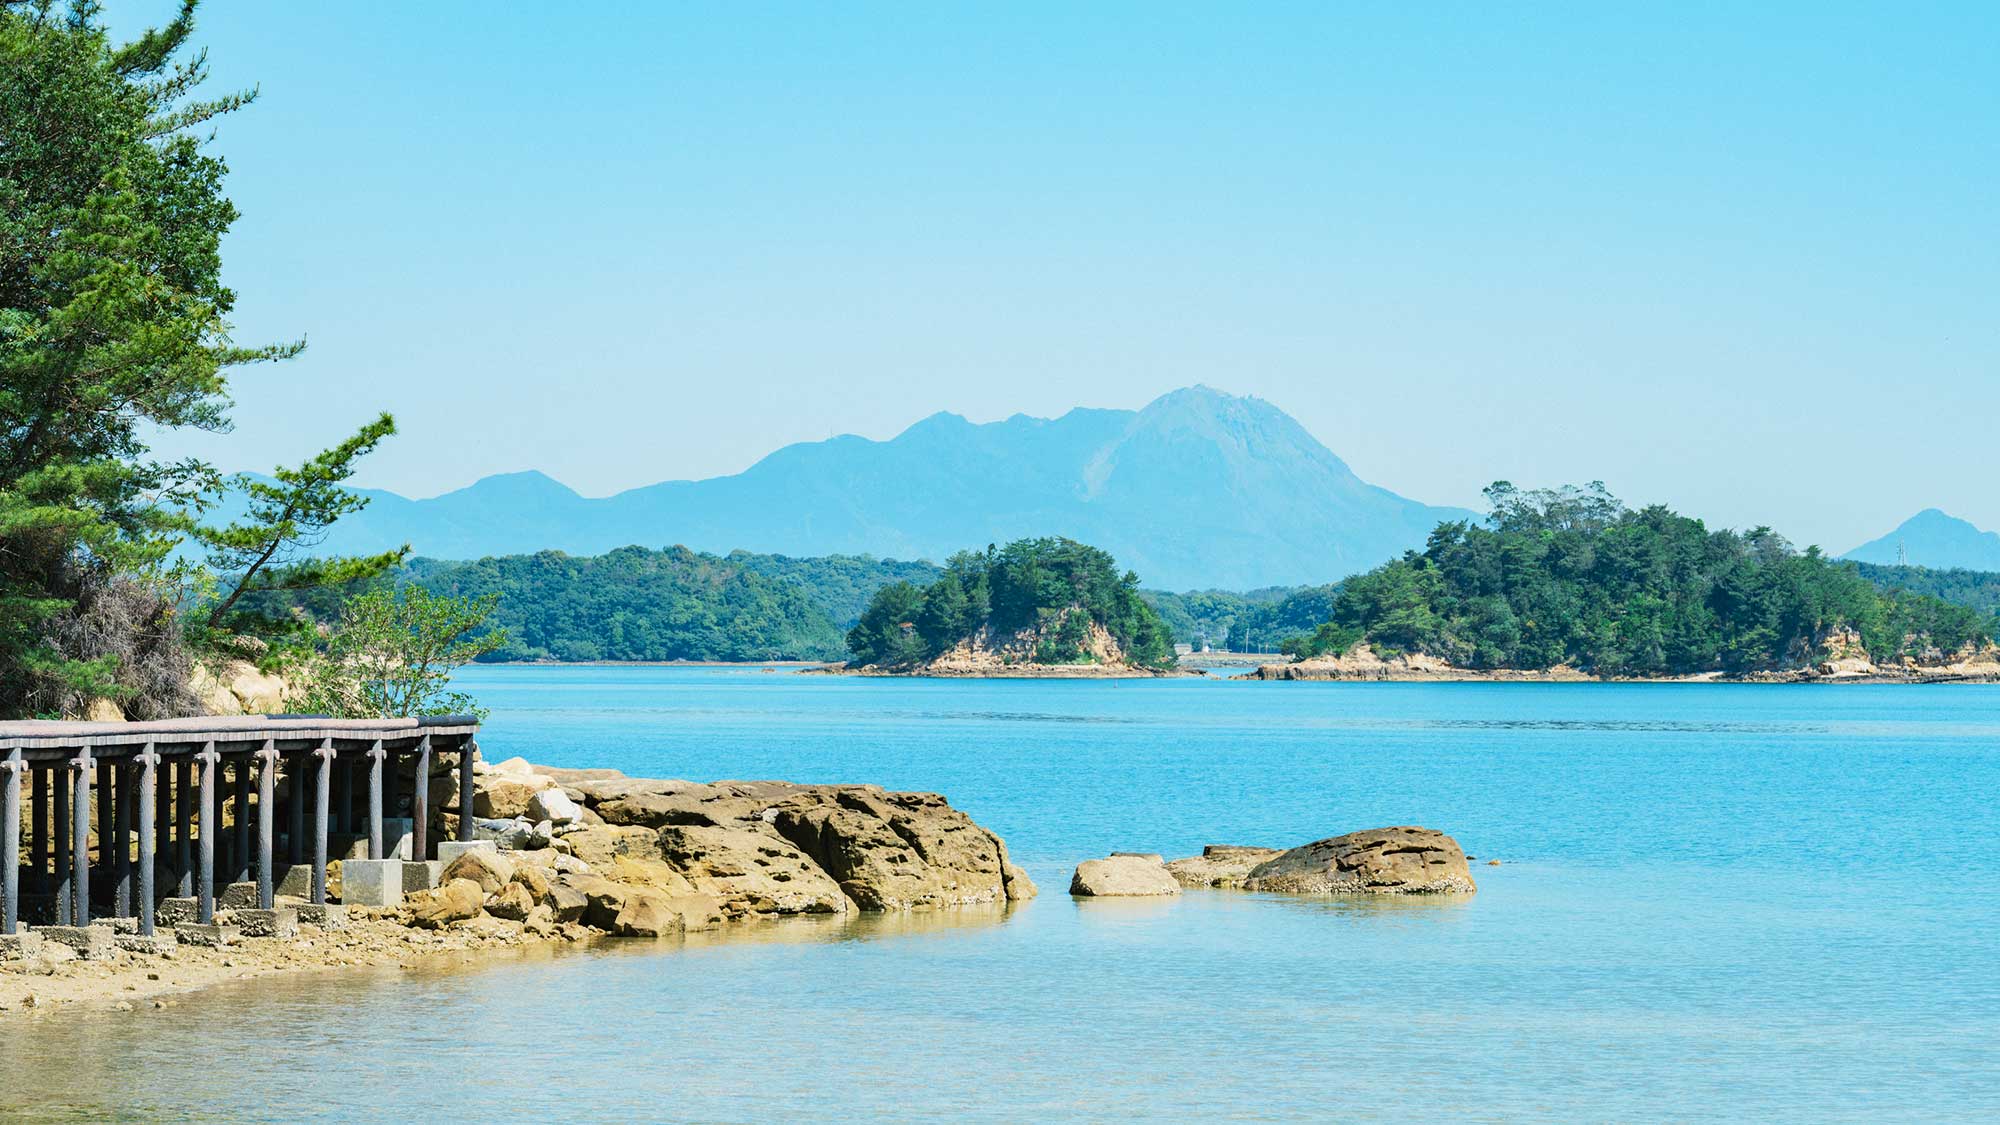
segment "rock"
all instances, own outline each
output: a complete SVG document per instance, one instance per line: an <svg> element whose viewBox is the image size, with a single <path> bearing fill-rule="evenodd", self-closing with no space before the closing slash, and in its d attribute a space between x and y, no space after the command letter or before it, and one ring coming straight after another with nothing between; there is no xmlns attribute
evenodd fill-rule
<svg viewBox="0 0 2000 1125"><path fill-rule="evenodd" d="M85 721L96 722L125 722L127 717L120 706L110 698L97 697L90 700L84 715Z"/></svg>
<svg viewBox="0 0 2000 1125"><path fill-rule="evenodd" d="M553 888L553 881L545 870L539 867L524 865L517 865L512 882L524 888L533 903L540 904L548 902Z"/></svg>
<svg viewBox="0 0 2000 1125"><path fill-rule="evenodd" d="M496 819L508 819L521 817L528 813L529 803L536 794L557 786L553 779L532 775L497 773L478 781L475 789L474 816Z"/></svg>
<svg viewBox="0 0 2000 1125"><path fill-rule="evenodd" d="M563 886L582 896L585 905L577 914L584 923L609 931L615 928L618 914L623 910L626 899L635 889L602 877L590 876L567 880ZM566 921L572 919L563 919L559 911L558 918Z"/></svg>
<svg viewBox="0 0 2000 1125"><path fill-rule="evenodd" d="M423 928L441 928L455 922L472 918L479 914L486 896L479 883L467 878L454 878L438 889L411 895L406 901L413 924Z"/></svg>
<svg viewBox="0 0 2000 1125"><path fill-rule="evenodd" d="M1491 859L1486 862L1488 866L1498 866L1502 865L1502 861L1498 859Z"/></svg>
<svg viewBox="0 0 2000 1125"><path fill-rule="evenodd" d="M999 839L933 793L887 793L873 786L824 788L800 793L776 805L768 814L773 827L838 881L841 890L865 910L887 910L987 904L1005 901L1007 857Z"/></svg>
<svg viewBox="0 0 2000 1125"><path fill-rule="evenodd" d="M583 919L588 903L587 897L576 888L560 883L551 884L545 906L551 911L557 923L575 923Z"/></svg>
<svg viewBox="0 0 2000 1125"><path fill-rule="evenodd" d="M1069 889L1073 896L1090 897L1161 896L1181 894L1181 886L1168 871L1164 864L1146 856L1127 854L1115 854L1109 858L1083 861L1076 869Z"/></svg>
<svg viewBox="0 0 2000 1125"><path fill-rule="evenodd" d="M618 936L657 938L675 936L684 932L684 921L663 896L641 890L627 895L611 926L606 928Z"/></svg>
<svg viewBox="0 0 2000 1125"><path fill-rule="evenodd" d="M482 896L496 893L513 879L515 868L511 861L495 852L479 851L466 851L445 866L442 878L445 883L460 879L470 880L481 889Z"/></svg>
<svg viewBox="0 0 2000 1125"><path fill-rule="evenodd" d="M487 912L499 918L522 922L538 904L526 886L519 882L510 882L485 902Z"/></svg>
<svg viewBox="0 0 2000 1125"><path fill-rule="evenodd" d="M553 938L558 932L558 927L552 909L546 905L539 905L529 912L523 922L523 931L544 938Z"/></svg>
<svg viewBox="0 0 2000 1125"><path fill-rule="evenodd" d="M535 793L528 801L526 815L529 819L557 824L570 824L582 820L582 808L559 788L551 788Z"/></svg>
<svg viewBox="0 0 2000 1125"><path fill-rule="evenodd" d="M1250 871L1258 865L1281 854L1279 849L1234 845L1206 845L1201 856L1178 859L1166 864L1167 870L1185 888L1241 888Z"/></svg>
<svg viewBox="0 0 2000 1125"><path fill-rule="evenodd" d="M627 854L657 858L660 854L658 834L655 830L635 826L606 825L579 829L566 834L561 838L571 849L571 854L595 868L608 868L616 855Z"/></svg>
<svg viewBox="0 0 2000 1125"><path fill-rule="evenodd" d="M1419 827L1401 826L1361 831L1310 843L1282 853L1254 867L1242 884L1248 890L1308 894L1383 893L1403 894L1468 893L1476 890L1458 842L1439 831Z"/></svg>
<svg viewBox="0 0 2000 1125"><path fill-rule="evenodd" d="M770 914L845 913L850 907L849 899L835 879L789 841L759 821L743 827L665 826L658 831L659 853L666 863L688 882L693 892L715 897L730 914Z"/></svg>
<svg viewBox="0 0 2000 1125"><path fill-rule="evenodd" d="M1003 885L1007 900L1017 902L1032 899L1038 894L1038 888L1022 869L1010 862L1004 866Z"/></svg>

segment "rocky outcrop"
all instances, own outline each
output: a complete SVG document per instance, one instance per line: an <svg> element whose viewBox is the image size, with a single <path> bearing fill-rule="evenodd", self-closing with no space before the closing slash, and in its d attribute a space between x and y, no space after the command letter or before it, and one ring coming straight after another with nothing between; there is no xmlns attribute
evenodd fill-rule
<svg viewBox="0 0 2000 1125"><path fill-rule="evenodd" d="M889 792L874 786L810 786L779 782L697 782L627 778L615 771L549 771L512 759L475 770L475 807L512 818L480 817L478 835L496 840L502 850L461 855L444 876L468 881L485 893L485 911L519 921L543 907L557 923L576 919L607 932L649 936L707 928L743 918L994 905L1032 897L1035 886L1009 859L1003 841L934 794ZM508 847L519 840L547 842L535 851Z"/></svg>
<svg viewBox="0 0 2000 1125"><path fill-rule="evenodd" d="M1081 897L1114 897L1178 895L1182 888L1158 856L1121 854L1101 859L1088 860L1078 865L1072 877L1070 894Z"/></svg>
<svg viewBox="0 0 2000 1125"><path fill-rule="evenodd" d="M1181 858L1164 865L1180 886L1191 888L1241 888L1252 869L1281 854L1279 849L1234 845L1206 845L1201 856Z"/></svg>
<svg viewBox="0 0 2000 1125"><path fill-rule="evenodd" d="M1054 614L1040 624L1012 633L1001 633L988 626L928 660L909 666L828 666L808 671L839 674L971 678L1131 678L1195 674L1173 666L1159 669L1132 664L1114 636L1094 620L1087 625L1076 662L1042 663L1037 660L1044 640L1055 635L1069 616L1085 612L1075 606Z"/></svg>
<svg viewBox="0 0 2000 1125"><path fill-rule="evenodd" d="M1369 644L1359 644L1340 656L1321 656L1289 663L1262 665L1242 678L1271 680L1332 681L1477 681L1502 680L1570 682L1592 680L1588 674L1565 665L1544 670L1482 669L1461 668L1444 659L1419 653L1404 653L1383 657Z"/></svg>
<svg viewBox="0 0 2000 1125"><path fill-rule="evenodd" d="M287 682L276 674L259 671L254 664L243 660L230 660L213 667L199 664L194 667L188 686L210 715L249 715L281 713L285 710L284 697L288 687Z"/></svg>
<svg viewBox="0 0 2000 1125"><path fill-rule="evenodd" d="M1247 890L1302 894L1392 893L1396 894L1467 893L1475 891L1462 848L1448 835L1428 828L1401 826L1362 831L1321 840L1285 851L1252 867L1241 884Z"/></svg>

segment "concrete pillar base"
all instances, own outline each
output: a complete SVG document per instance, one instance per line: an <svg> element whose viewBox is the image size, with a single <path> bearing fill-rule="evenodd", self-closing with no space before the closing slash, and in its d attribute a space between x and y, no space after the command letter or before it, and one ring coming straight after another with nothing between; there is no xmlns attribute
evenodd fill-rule
<svg viewBox="0 0 2000 1125"><path fill-rule="evenodd" d="M39 928L34 932L47 941L69 946L83 960L102 960L112 958L116 952L116 933L108 926L93 925L89 926L48 926Z"/></svg>
<svg viewBox="0 0 2000 1125"><path fill-rule="evenodd" d="M311 898L313 867L308 863L291 864L283 870L282 876L274 891L277 895L305 900Z"/></svg>
<svg viewBox="0 0 2000 1125"><path fill-rule="evenodd" d="M230 884L222 890L218 903L218 909L258 908L259 904L257 883L253 882L238 882Z"/></svg>
<svg viewBox="0 0 2000 1125"><path fill-rule="evenodd" d="M184 923L176 926L174 932L180 942L191 946L220 947L234 944L241 939L241 932L236 926L218 922L210 924Z"/></svg>
<svg viewBox="0 0 2000 1125"><path fill-rule="evenodd" d="M161 901L156 908L155 920L158 927L172 927L182 923L195 921L198 911L198 905L194 897L171 897Z"/></svg>
<svg viewBox="0 0 2000 1125"><path fill-rule="evenodd" d="M174 949L178 944L172 933L161 931L149 936L134 934L119 934L116 939L117 948L130 952L156 955Z"/></svg>
<svg viewBox="0 0 2000 1125"><path fill-rule="evenodd" d="M297 937L299 930L298 910L288 906L280 906L269 909L245 909L232 912L229 920L246 937L265 937L288 938Z"/></svg>
<svg viewBox="0 0 2000 1125"><path fill-rule="evenodd" d="M316 904L308 902L296 905L297 920L302 925L309 925L324 929L343 929L346 923L345 906L328 904Z"/></svg>
<svg viewBox="0 0 2000 1125"><path fill-rule="evenodd" d="M349 860L342 862L341 900L343 904L353 906L392 907L401 904L403 893L403 861L396 859L370 860Z"/></svg>
<svg viewBox="0 0 2000 1125"><path fill-rule="evenodd" d="M469 851L485 851L495 853L499 850L497 841L489 840L456 841L441 841L437 846L437 860L447 866L460 855Z"/></svg>
<svg viewBox="0 0 2000 1125"><path fill-rule="evenodd" d="M403 887L404 894L434 889L440 884L445 863L441 861L434 860L421 862L406 862L402 864Z"/></svg>
<svg viewBox="0 0 2000 1125"><path fill-rule="evenodd" d="M34 932L25 930L12 935L0 935L0 961L16 959L26 959L37 955L41 950L44 940L43 936Z"/></svg>

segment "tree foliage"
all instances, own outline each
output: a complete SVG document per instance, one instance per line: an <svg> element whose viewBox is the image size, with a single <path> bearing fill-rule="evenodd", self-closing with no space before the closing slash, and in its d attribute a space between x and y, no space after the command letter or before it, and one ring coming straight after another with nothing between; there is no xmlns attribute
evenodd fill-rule
<svg viewBox="0 0 2000 1125"><path fill-rule="evenodd" d="M1384 652L1421 652L1475 668L1543 669L1564 664L1604 675L1674 675L1713 671L1739 672L1790 667L1812 660L1837 630L1853 630L1877 662L1903 657L1931 660L1992 639L1993 621L1978 610L1907 591L1883 592L1849 566L1824 558L1815 547L1800 553L1769 528L1713 531L1660 505L1629 511L1599 485L1527 492L1500 481L1486 491L1494 511L1486 527L1463 521L1440 524L1424 548L1343 583L1322 628L1289 646L1300 657L1341 651L1364 640Z"/></svg>
<svg viewBox="0 0 2000 1125"><path fill-rule="evenodd" d="M185 51L194 24L191 2L168 25L119 45L98 26L94 4L16 3L0 3L0 686L0 713L19 714L50 692L115 696L132 689L115 654L66 651L62 620L91 595L157 565L192 521L182 506L214 482L213 472L196 461L163 462L149 455L145 437L155 428L225 429L225 372L236 365L290 355L297 346L243 347L230 340L227 320L235 295L221 282L219 244L238 213L221 191L224 163L205 149L193 128L250 101L247 92L204 101L191 96L205 76L204 58Z"/></svg>
<svg viewBox="0 0 2000 1125"><path fill-rule="evenodd" d="M495 601L492 596L479 599L434 595L418 585L397 590L374 589L349 599L323 645L294 670L303 687L297 704L303 711L350 718L401 717L441 714L485 714L470 697L449 688L452 671L507 643L505 632L486 626Z"/></svg>
<svg viewBox="0 0 2000 1125"><path fill-rule="evenodd" d="M1170 667L1174 659L1170 629L1138 591L1136 574L1119 572L1110 554L1066 538L1036 538L951 556L942 576L925 588L901 581L879 591L846 639L855 659L862 664L905 665L932 658L984 632L997 637L1031 634L1036 638L1035 660L1042 663L1070 663L1089 659L1086 641L1093 624L1109 633L1132 664L1152 668Z"/></svg>

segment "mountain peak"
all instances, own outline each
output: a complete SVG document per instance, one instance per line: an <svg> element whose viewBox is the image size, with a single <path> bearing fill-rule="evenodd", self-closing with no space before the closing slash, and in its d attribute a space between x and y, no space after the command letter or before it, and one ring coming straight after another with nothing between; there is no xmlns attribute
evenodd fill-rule
<svg viewBox="0 0 2000 1125"><path fill-rule="evenodd" d="M1922 510L1885 535L1862 545L1842 556L1849 560L1882 564L1907 563L1930 568L2000 571L2000 533L1983 530L1970 522L1933 507Z"/></svg>

